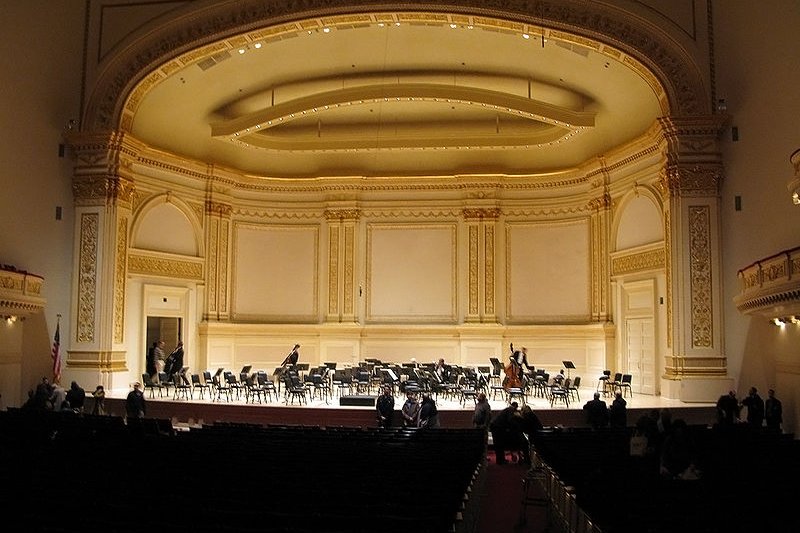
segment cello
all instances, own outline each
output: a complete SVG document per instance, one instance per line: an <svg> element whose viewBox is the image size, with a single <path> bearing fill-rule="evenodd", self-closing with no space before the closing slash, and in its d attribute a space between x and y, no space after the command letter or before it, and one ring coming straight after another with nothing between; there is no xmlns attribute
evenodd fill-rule
<svg viewBox="0 0 800 533"><path fill-rule="evenodd" d="M502 384L504 388L508 393L511 388L522 388L523 384L520 378L520 366L515 356L516 354L513 349L513 342L510 344L511 356L509 360L509 363L504 366L505 377Z"/></svg>

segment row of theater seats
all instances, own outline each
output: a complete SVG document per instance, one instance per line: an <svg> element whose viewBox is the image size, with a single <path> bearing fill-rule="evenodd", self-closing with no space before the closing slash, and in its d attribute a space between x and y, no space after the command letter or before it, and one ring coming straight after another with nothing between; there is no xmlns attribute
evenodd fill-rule
<svg viewBox="0 0 800 533"><path fill-rule="evenodd" d="M796 491L796 481L800 472L800 443L790 435L779 435L751 429L744 426L731 428L712 428L705 426L689 426L699 472L699 479L668 479L660 474L658 442L653 454L641 457L630 454L631 429L597 431L579 428L541 431L534 439L534 462L540 462L540 480L554 505L557 521L573 530L601 531L605 533L630 533L646 531L652 533L686 531L707 533L748 531L775 532L798 530L800 519L793 507L780 503Z"/></svg>
<svg viewBox="0 0 800 533"><path fill-rule="evenodd" d="M479 490L485 468L485 435L477 429L425 430L303 426L264 426L248 424L219 423L176 433L167 420L141 419L124 421L120 417L14 410L0 412L0 451L6 459L0 467L0 476L7 480L0 495L4 502L18 511L17 519L30 531L140 531L155 528L166 531L287 532L463 532L474 530L478 518Z"/></svg>

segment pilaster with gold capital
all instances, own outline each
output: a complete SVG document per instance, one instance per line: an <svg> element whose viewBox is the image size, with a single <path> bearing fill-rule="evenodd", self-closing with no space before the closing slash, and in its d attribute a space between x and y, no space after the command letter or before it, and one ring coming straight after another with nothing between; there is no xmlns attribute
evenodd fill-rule
<svg viewBox="0 0 800 533"><path fill-rule="evenodd" d="M232 220L232 204L216 199L208 198L205 205L207 254L206 281L206 303L203 315L205 320L225 321L230 318L230 279Z"/></svg>
<svg viewBox="0 0 800 533"><path fill-rule="evenodd" d="M668 252L667 265L668 344L671 350L665 363L665 378L674 380L689 377L719 377L727 374L722 328L720 234L721 230L719 192L724 173L719 145L720 136L727 121L727 116L700 117L663 119L661 123L664 137L667 163L661 175L661 187L665 200L665 232Z"/></svg>
<svg viewBox="0 0 800 533"><path fill-rule="evenodd" d="M475 323L497 323L496 306L496 246L497 224L502 212L498 207L489 206L465 207L462 211L467 233L468 259L468 297L465 321Z"/></svg>
<svg viewBox="0 0 800 533"><path fill-rule="evenodd" d="M325 217L328 227L328 300L325 317L325 322L357 322L357 314L356 303L360 293L356 280L356 273L357 233L361 211L355 206L331 207L325 210Z"/></svg>
<svg viewBox="0 0 800 533"><path fill-rule="evenodd" d="M98 371L102 382L112 386L112 374L126 371L125 332L127 257L132 201L135 189L130 170L135 151L119 133L75 136L71 138L71 152L74 156L73 193L76 210L74 232L76 251L74 258L72 300L74 323L70 331L70 347L67 351L66 368Z"/></svg>

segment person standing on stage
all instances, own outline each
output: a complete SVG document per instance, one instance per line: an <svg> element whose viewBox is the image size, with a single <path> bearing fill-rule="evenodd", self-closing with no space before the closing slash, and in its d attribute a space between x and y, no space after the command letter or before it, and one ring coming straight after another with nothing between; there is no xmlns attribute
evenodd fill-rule
<svg viewBox="0 0 800 533"><path fill-rule="evenodd" d="M416 398L416 394L412 391L407 391L407 397L401 409L403 427L418 427L418 420L420 405Z"/></svg>
<svg viewBox="0 0 800 533"><path fill-rule="evenodd" d="M388 385L383 388L383 394L378 397L376 403L377 419L379 427L386 428L390 428L392 425L394 413L394 406L395 402L392 393L392 388Z"/></svg>
<svg viewBox="0 0 800 533"><path fill-rule="evenodd" d="M299 352L300 344L295 344L291 351L286 357L281 366L290 366L290 367L294 366L298 363L299 357Z"/></svg>

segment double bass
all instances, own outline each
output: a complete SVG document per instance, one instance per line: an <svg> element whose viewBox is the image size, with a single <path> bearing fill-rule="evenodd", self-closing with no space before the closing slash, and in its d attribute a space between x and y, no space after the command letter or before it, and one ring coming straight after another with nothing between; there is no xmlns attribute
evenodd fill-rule
<svg viewBox="0 0 800 533"><path fill-rule="evenodd" d="M510 344L511 354L508 364L504 366L505 377L503 381L502 385L507 392L513 388L522 388L523 384L520 377L521 373L521 366L517 361L513 347L513 343Z"/></svg>

